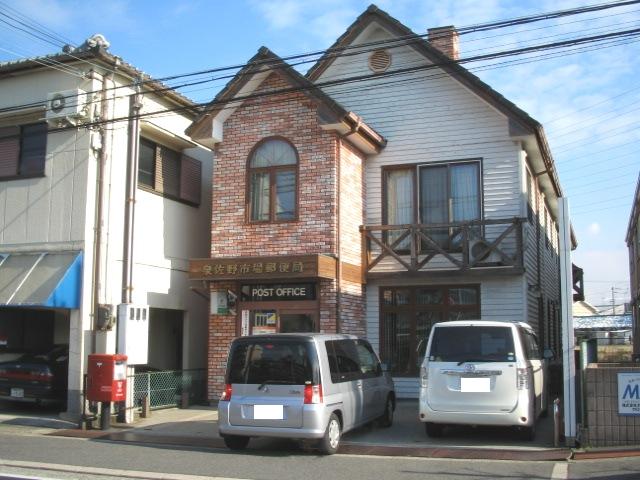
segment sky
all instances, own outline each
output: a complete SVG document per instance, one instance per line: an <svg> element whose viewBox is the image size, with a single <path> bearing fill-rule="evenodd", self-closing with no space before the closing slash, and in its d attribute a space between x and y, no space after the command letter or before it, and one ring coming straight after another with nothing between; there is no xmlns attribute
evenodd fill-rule
<svg viewBox="0 0 640 480"><path fill-rule="evenodd" d="M573 255L573 262L584 269L587 301L597 306L630 301L628 249L625 240L633 198L640 171L640 88L640 36L621 43L558 51L556 56L514 57L508 64L470 63L464 66L544 125L564 193L569 198L572 223L579 244ZM74 46L96 33L102 33L111 44L110 51L154 77L159 77L245 63L264 45L281 56L327 49L372 2L355 0L152 0L90 2L71 0L0 0L0 12L25 15ZM420 35L433 27L448 25L460 27L601 3L606 0L377 0L376 5ZM460 58L488 52L499 51L640 27L640 4L532 24L460 36ZM0 62L59 52L59 46L39 40L6 24L7 17L0 16ZM180 90L196 102L210 101L226 82L220 80ZM298 67L303 73L311 64Z"/></svg>

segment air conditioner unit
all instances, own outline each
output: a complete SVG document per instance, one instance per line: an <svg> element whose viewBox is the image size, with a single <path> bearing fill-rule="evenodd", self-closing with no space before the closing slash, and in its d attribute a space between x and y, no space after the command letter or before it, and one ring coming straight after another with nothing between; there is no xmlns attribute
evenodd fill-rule
<svg viewBox="0 0 640 480"><path fill-rule="evenodd" d="M90 109L87 93L79 89L75 89L49 93L47 97L46 120L51 123L58 124L68 123L75 125L80 120L88 118Z"/></svg>
<svg viewBox="0 0 640 480"><path fill-rule="evenodd" d="M473 239L469 241L469 261L473 263L501 263L501 256L495 251L490 251L490 243L482 239Z"/></svg>

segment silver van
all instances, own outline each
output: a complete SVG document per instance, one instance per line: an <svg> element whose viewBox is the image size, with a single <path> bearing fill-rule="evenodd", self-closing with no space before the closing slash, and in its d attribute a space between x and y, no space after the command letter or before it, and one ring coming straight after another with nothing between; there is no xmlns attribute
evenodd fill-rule
<svg viewBox="0 0 640 480"><path fill-rule="evenodd" d="M545 386L544 362L538 349L536 336L529 324L497 321L468 321L437 322L432 328L420 373L419 418L425 425L427 435L434 437L441 436L447 424L489 425L518 427L526 439L534 439L536 419L547 412L547 394Z"/></svg>
<svg viewBox="0 0 640 480"><path fill-rule="evenodd" d="M391 426L395 407L395 394L392 380L383 370L376 355L368 342L351 335L305 333L258 335L237 338L231 343L225 381L225 389L219 403L219 432L230 449L244 449L252 437L278 437L315 440L322 453L332 454L337 451L342 434L373 420L378 420L383 427Z"/></svg>

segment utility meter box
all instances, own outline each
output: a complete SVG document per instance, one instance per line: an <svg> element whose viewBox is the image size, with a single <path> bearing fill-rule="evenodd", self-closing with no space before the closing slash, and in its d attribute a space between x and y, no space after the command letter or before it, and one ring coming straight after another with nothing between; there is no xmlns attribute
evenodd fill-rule
<svg viewBox="0 0 640 480"><path fill-rule="evenodd" d="M127 356L122 354L90 354L88 364L87 387L87 399L91 401L106 402L118 402L126 400L127 366Z"/></svg>
<svg viewBox="0 0 640 480"><path fill-rule="evenodd" d="M148 364L148 358L149 310L149 305L125 304L118 305L117 320L117 351L123 354L127 355L129 365Z"/></svg>

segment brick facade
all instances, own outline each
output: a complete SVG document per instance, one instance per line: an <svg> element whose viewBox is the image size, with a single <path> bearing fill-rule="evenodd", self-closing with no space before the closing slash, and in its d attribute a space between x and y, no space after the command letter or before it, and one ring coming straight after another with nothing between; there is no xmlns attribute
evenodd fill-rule
<svg viewBox="0 0 640 480"><path fill-rule="evenodd" d="M364 209L363 154L342 140L335 132L325 131L319 125L316 105L304 93L294 92L277 95L260 96L245 102L225 120L223 141L216 146L213 180L211 257L249 257L283 255L322 254L336 256L342 261L359 268L361 263L361 240L359 228L363 223ZM298 155L298 219L291 222L253 224L247 221L246 200L247 165L250 154L257 143L269 137L285 138L294 146ZM338 290L338 280L320 279L318 283L319 331L365 334L364 311L364 290L361 284L343 279ZM223 388L229 343L237 334L237 316L211 315L209 323L209 344L208 395L210 400L218 399ZM256 93L286 88L290 86L279 73L271 73L257 89ZM238 289L234 283L213 282L212 289Z"/></svg>
<svg viewBox="0 0 640 480"><path fill-rule="evenodd" d="M224 127L224 141L216 148L213 181L212 256L230 257L239 256L304 254L313 253L337 254L336 243L336 161L337 137L335 133L323 131L318 124L315 107L303 93L289 93L281 95L258 97L244 103L226 121ZM251 224L246 222L246 171L248 158L254 146L263 139L275 136L282 137L290 141L297 151L299 158L298 189L298 222ZM256 93L290 87L274 72L258 88ZM256 252L256 245L260 245L260 251Z"/></svg>

